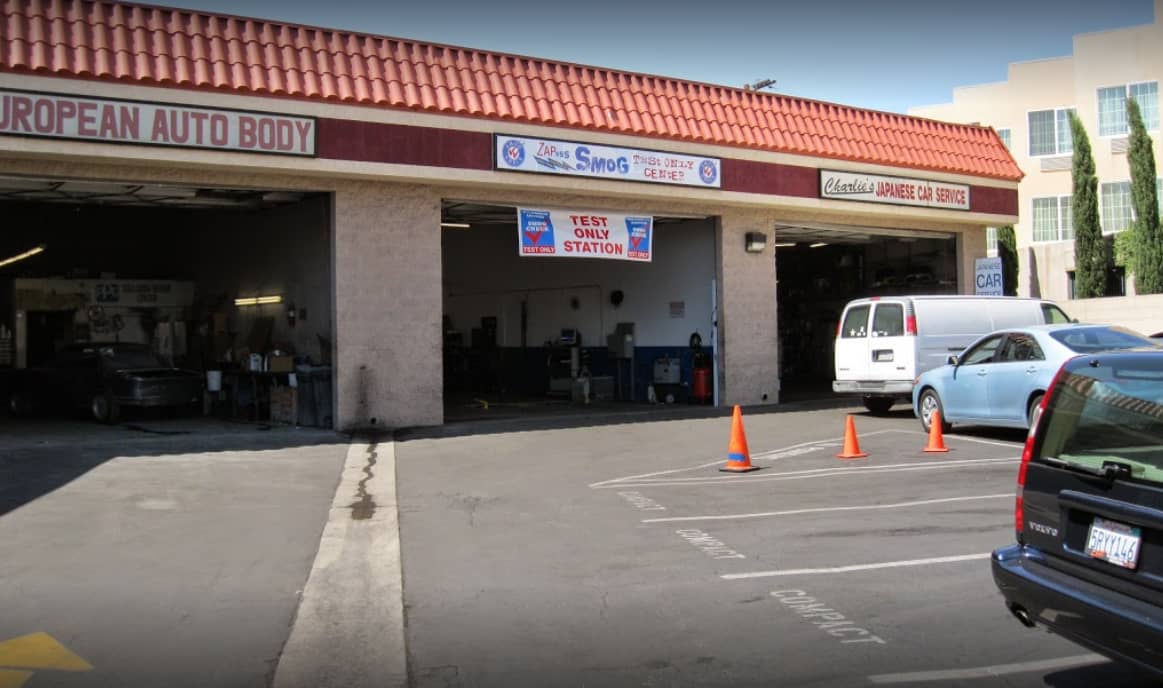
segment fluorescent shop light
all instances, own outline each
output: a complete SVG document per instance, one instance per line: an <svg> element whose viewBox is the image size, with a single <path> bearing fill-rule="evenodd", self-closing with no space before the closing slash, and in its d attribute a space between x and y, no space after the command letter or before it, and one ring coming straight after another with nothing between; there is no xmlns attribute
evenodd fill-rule
<svg viewBox="0 0 1163 688"><path fill-rule="evenodd" d="M45 251L47 246L41 245L22 253L0 260L0 267L2 267L36 255Z"/></svg>
<svg viewBox="0 0 1163 688"><path fill-rule="evenodd" d="M468 229L472 226L468 223L450 222L441 222L441 228L462 229Z"/></svg>
<svg viewBox="0 0 1163 688"><path fill-rule="evenodd" d="M277 304L282 302L283 297L280 295L273 295L269 296L247 297L241 298L237 298L233 301L236 306L248 306L272 304Z"/></svg>
<svg viewBox="0 0 1163 688"><path fill-rule="evenodd" d="M816 248L825 246L829 245L825 242L820 242L816 243L810 244L810 248Z"/></svg>
<svg viewBox="0 0 1163 688"><path fill-rule="evenodd" d="M796 246L796 242L778 242L773 245L776 247L792 247Z"/></svg>

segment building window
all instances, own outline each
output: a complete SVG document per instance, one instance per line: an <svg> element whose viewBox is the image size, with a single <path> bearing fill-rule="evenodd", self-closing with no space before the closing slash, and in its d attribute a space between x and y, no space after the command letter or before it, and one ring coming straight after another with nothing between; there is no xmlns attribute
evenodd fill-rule
<svg viewBox="0 0 1163 688"><path fill-rule="evenodd" d="M1133 84L1102 88L1097 91L1098 102L1099 136L1114 136L1125 135L1129 132L1126 108L1126 101L1128 97L1134 98L1139 107L1146 129L1152 131L1159 129L1159 99L1157 82L1145 82Z"/></svg>
<svg viewBox="0 0 1163 688"><path fill-rule="evenodd" d="M1126 275L1125 268L1121 266L1116 266L1108 269L1106 291L1104 296L1126 296ZM1067 271L1068 287L1068 299L1073 300L1076 298L1075 293L1075 270Z"/></svg>
<svg viewBox="0 0 1163 688"><path fill-rule="evenodd" d="M1000 139L1007 149L1011 149L1011 142L1012 140L1011 129L1007 128L1004 128L996 130Z"/></svg>
<svg viewBox="0 0 1163 688"><path fill-rule="evenodd" d="M987 227L986 230L987 256L994 257L998 255L998 228L994 227Z"/></svg>
<svg viewBox="0 0 1163 688"><path fill-rule="evenodd" d="M1054 110L1031 111L1028 115L1029 139L1029 156L1065 155L1073 152L1071 133L1069 123L1069 113L1074 112L1074 108L1062 108Z"/></svg>
<svg viewBox="0 0 1163 688"><path fill-rule="evenodd" d="M1073 240L1072 215L1072 195L1033 198L1033 242L1047 242Z"/></svg>
<svg viewBox="0 0 1163 688"><path fill-rule="evenodd" d="M1102 231L1107 234L1121 231L1131 228L1133 221L1131 183L1127 182L1101 183L1100 203L1101 207Z"/></svg>

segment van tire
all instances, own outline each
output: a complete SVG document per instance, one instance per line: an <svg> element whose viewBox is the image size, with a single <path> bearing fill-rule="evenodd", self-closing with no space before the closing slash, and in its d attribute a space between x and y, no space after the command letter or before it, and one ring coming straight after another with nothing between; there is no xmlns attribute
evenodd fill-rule
<svg viewBox="0 0 1163 688"><path fill-rule="evenodd" d="M868 396L863 396L863 403L867 410L874 415L886 415L896 401L890 397Z"/></svg>
<svg viewBox="0 0 1163 688"><path fill-rule="evenodd" d="M921 394L918 400L918 405L919 417L923 429L925 433L930 433L930 424L925 415L924 410L927 405L931 406L940 414L941 422L941 429L943 433L950 431L953 425L945 420L945 414L939 396L935 390L931 388L927 388Z"/></svg>

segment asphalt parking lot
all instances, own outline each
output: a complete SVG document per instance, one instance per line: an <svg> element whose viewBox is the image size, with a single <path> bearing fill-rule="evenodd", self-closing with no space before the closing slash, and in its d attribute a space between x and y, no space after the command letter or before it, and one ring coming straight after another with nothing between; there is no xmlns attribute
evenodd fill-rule
<svg viewBox="0 0 1163 688"><path fill-rule="evenodd" d="M857 437L868 458L840 460L846 410L745 415L753 463L763 469L743 475L723 474L730 423L726 418L622 423L405 441L396 446L409 664L414 686L608 685L795 686L936 685L949 686L1147 686L1155 682L1052 635L1020 626L1005 609L989 575L988 552L1013 540L1013 492L1023 433L969 430L946 435L947 454L924 454L927 438L906 409L882 419L856 413Z"/></svg>
<svg viewBox="0 0 1163 688"><path fill-rule="evenodd" d="M347 450L348 440L324 431L188 418L171 420L139 419L116 427L59 418L0 423L0 688L62 686L269 686L314 559Z"/></svg>

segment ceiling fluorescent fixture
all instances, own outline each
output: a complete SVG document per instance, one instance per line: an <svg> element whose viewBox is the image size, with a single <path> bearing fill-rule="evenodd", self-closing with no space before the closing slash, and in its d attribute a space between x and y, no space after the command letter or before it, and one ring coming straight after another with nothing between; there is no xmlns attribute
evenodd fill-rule
<svg viewBox="0 0 1163 688"><path fill-rule="evenodd" d="M826 242L818 242L816 243L810 244L810 248L817 248L826 246L829 244Z"/></svg>
<svg viewBox="0 0 1163 688"><path fill-rule="evenodd" d="M5 266L36 255L45 251L47 246L41 245L19 254L0 260L0 267Z"/></svg>
<svg viewBox="0 0 1163 688"><path fill-rule="evenodd" d="M442 221L440 226L443 228L458 229L468 229L472 226L468 223L458 222L450 222Z"/></svg>
<svg viewBox="0 0 1163 688"><path fill-rule="evenodd" d="M796 246L796 242L777 242L773 245L776 247L792 247Z"/></svg>
<svg viewBox="0 0 1163 688"><path fill-rule="evenodd" d="M280 295L271 295L269 296L245 297L235 299L233 303L237 306L248 306L272 304L277 304L282 302L283 297Z"/></svg>

